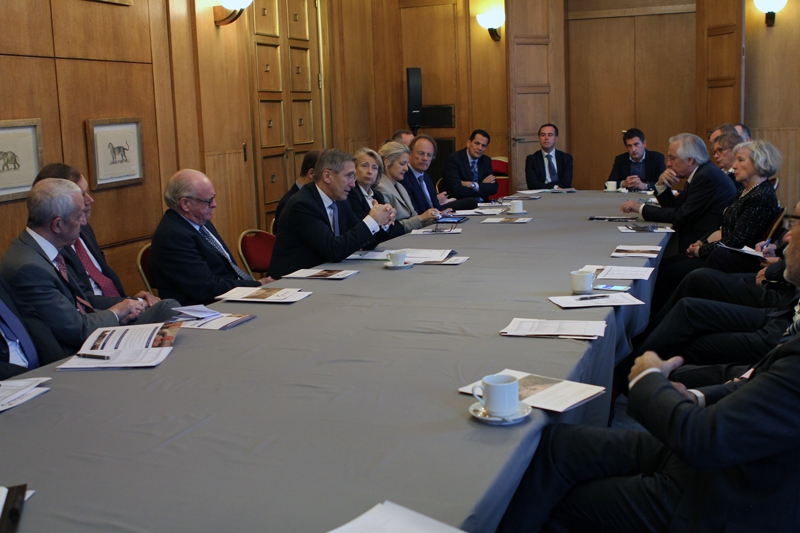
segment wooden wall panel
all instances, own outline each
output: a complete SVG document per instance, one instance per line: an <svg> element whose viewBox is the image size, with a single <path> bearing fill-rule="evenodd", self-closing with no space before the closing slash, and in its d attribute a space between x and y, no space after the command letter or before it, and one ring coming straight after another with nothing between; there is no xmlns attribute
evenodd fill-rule
<svg viewBox="0 0 800 533"><path fill-rule="evenodd" d="M251 178L238 180L221 178L240 175L242 167L242 157L240 151L206 153L206 174L212 179L217 197L218 208L214 212L213 223L230 249L234 250L240 234L246 229L257 228L257 220L256 211L254 207L255 188Z"/></svg>
<svg viewBox="0 0 800 533"><path fill-rule="evenodd" d="M376 137L374 145L377 147L382 140L389 137L396 129L407 129L406 91L404 71L402 67L402 52L400 44L402 36L398 0L385 0L381 2L371 2L373 17L373 46L372 50L375 69L374 89L375 101L382 105L375 105L374 119L376 126Z"/></svg>
<svg viewBox="0 0 800 533"><path fill-rule="evenodd" d="M93 208L91 222L99 242L103 245L133 240L153 233L161 215L161 185L152 72L150 65L142 64L58 59L56 63L59 87L58 101L61 114L61 124L64 152L64 162L80 170L89 179L89 163L84 122L89 119L112 118L140 116L142 120L145 179L142 184L90 192L96 201ZM133 215L120 220L121 208Z"/></svg>
<svg viewBox="0 0 800 533"><path fill-rule="evenodd" d="M55 61L52 59L10 56L0 56L0 92L3 96L0 100L0 119L6 120L15 119L42 118L42 136L44 163L62 161L60 120L58 110ZM27 215L24 199L0 204L0 254L25 226Z"/></svg>
<svg viewBox="0 0 800 533"><path fill-rule="evenodd" d="M569 105L571 117L571 152L574 157L574 176L573 185L577 188L601 189L608 176L615 156L625 150L621 141L621 131L635 125L634 63L630 59L635 47L635 26L633 17L570 21L569 31L569 51L570 86ZM584 53L592 49L595 53Z"/></svg>
<svg viewBox="0 0 800 533"><path fill-rule="evenodd" d="M146 0L135 0L130 6L82 0L52 0L53 35L56 56L66 58L98 59L118 61L151 62L149 4Z"/></svg>
<svg viewBox="0 0 800 533"><path fill-rule="evenodd" d="M514 21L516 35L541 36L548 35L548 4L544 2L515 2L509 4L509 9L506 19Z"/></svg>
<svg viewBox="0 0 800 533"><path fill-rule="evenodd" d="M430 105L456 104L458 85L457 28L458 21L455 4L447 4L405 8L401 9L403 68L416 67L421 68L423 88L423 104Z"/></svg>
<svg viewBox="0 0 800 533"><path fill-rule="evenodd" d="M694 14L679 14L635 17L635 63L636 67L635 84L635 123L646 135L649 148L666 154L669 138L679 132L695 132L695 83L696 79L694 37L695 33ZM667 41L671 42L669 48L662 44Z"/></svg>
<svg viewBox="0 0 800 533"><path fill-rule="evenodd" d="M800 198L800 128L795 127L791 128L751 128L754 138L766 140L774 144L783 155L783 163L779 173L780 183L777 193L780 204L787 207L792 211Z"/></svg>
<svg viewBox="0 0 800 533"><path fill-rule="evenodd" d="M372 26L371 2L362 0L358 2L342 2L342 17L348 27L357 28L363 30L347 32L342 44L342 57L345 77L346 97L348 114L346 123L348 139L368 142L372 140L374 109L375 105L373 80L375 76L374 61L372 50L372 33L365 30ZM342 149L348 149L346 145Z"/></svg>
<svg viewBox="0 0 800 533"><path fill-rule="evenodd" d="M2 4L3 12L0 18L0 54L7 54L37 56L54 56L50 6L50 0L27 0L23 2L9 1Z"/></svg>
<svg viewBox="0 0 800 533"><path fill-rule="evenodd" d="M491 136L491 141L486 153L491 156L508 156L508 98L507 69L507 48L502 38L506 37L505 30L501 27L501 41L493 41L487 30L480 27L477 22L476 15L494 8L503 8L503 3L496 0L470 0L469 7L470 79L472 110L472 128L484 128Z"/></svg>
<svg viewBox="0 0 800 533"><path fill-rule="evenodd" d="M149 235L147 238L106 248L104 250L106 261L119 276L128 295L133 295L145 289L144 285L138 272L136 260L139 252L146 244L150 243Z"/></svg>

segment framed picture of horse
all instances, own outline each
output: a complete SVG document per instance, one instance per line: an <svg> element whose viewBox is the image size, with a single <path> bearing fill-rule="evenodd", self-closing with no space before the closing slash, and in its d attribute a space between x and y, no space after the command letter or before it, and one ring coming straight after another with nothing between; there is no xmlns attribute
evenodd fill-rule
<svg viewBox="0 0 800 533"><path fill-rule="evenodd" d="M126 117L128 118L92 119L86 121L87 144L89 151L90 184L91 190L97 190L143 183L145 174L141 117Z"/></svg>
<svg viewBox="0 0 800 533"><path fill-rule="evenodd" d="M42 123L40 118L34 119L0 120L0 202L4 202L21 199L26 197L34 179L43 165L42 132Z"/></svg>

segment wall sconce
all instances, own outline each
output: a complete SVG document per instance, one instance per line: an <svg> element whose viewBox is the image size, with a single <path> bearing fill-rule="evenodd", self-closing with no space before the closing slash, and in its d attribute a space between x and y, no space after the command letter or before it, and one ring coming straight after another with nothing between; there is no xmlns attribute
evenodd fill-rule
<svg viewBox="0 0 800 533"><path fill-rule="evenodd" d="M221 5L214 6L214 20L216 26L221 26L229 24L238 19L246 8L251 4L253 0L219 0Z"/></svg>
<svg viewBox="0 0 800 533"><path fill-rule="evenodd" d="M479 14L476 17L478 24L483 28L488 30L493 41L500 41L500 37L499 28L505 23L505 14L503 9L497 8L498 9L493 9L485 13Z"/></svg>
<svg viewBox="0 0 800 533"><path fill-rule="evenodd" d="M776 13L785 7L787 0L755 0L755 5L758 10L766 14L766 26L770 27L774 26Z"/></svg>

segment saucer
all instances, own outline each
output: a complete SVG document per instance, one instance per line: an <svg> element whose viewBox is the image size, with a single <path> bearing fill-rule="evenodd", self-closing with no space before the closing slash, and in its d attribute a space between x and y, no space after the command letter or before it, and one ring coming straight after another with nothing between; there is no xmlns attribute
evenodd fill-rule
<svg viewBox="0 0 800 533"><path fill-rule="evenodd" d="M522 402L519 402L515 413L505 418L497 417L488 415L483 406L480 402L476 402L469 407L470 414L479 421L492 425L510 425L518 423L525 419L532 411L532 407Z"/></svg>
<svg viewBox="0 0 800 533"><path fill-rule="evenodd" d="M400 270L407 269L411 268L414 264L410 262L405 262L403 265L393 266L392 263L387 261L388 262L384 263L384 267L390 270Z"/></svg>
<svg viewBox="0 0 800 533"><path fill-rule="evenodd" d="M506 214L511 215L516 215L525 214L528 212L525 210L521 210L523 211L507 211Z"/></svg>

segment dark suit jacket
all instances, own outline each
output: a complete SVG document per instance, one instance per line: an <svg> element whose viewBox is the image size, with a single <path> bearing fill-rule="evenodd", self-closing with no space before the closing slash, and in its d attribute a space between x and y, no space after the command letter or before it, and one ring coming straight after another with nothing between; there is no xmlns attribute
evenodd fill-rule
<svg viewBox="0 0 800 533"><path fill-rule="evenodd" d="M628 413L643 424L647 430L693 469L685 475L685 490L671 521L670 531L800 531L800 481L800 425L796 421L796 414L800 408L800 338L796 338L772 350L747 381L700 388L706 397L707 407L701 408L683 397L661 373L645 375L629 392Z"/></svg>
<svg viewBox="0 0 800 533"><path fill-rule="evenodd" d="M683 193L676 198L668 187L663 193L656 196L661 207L645 205L642 211L643 218L648 221L672 223L678 237L678 249L682 252L702 237L720 228L723 212L736 196L736 190L728 177L714 165L708 162L697 168L691 183L686 185Z"/></svg>
<svg viewBox="0 0 800 533"><path fill-rule="evenodd" d="M11 295L11 289L4 279L0 278L0 301L14 313L22 322L30 336L38 355L40 365L43 366L62 359L68 355L57 342L48 326L37 316L32 315L25 317L21 315L17 306ZM26 371L26 368L9 363L9 350L4 341L0 337L0 380L7 379Z"/></svg>
<svg viewBox="0 0 800 533"><path fill-rule="evenodd" d="M162 299L173 298L185 305L208 304L214 302L215 297L237 287L260 287L260 282L240 279L226 258L211 245L187 220L174 210L168 209L164 214L153 236L152 242L151 265L156 286ZM229 250L210 221L205 225L230 255ZM231 253L231 259L235 261L235 257Z"/></svg>
<svg viewBox="0 0 800 533"><path fill-rule="evenodd" d="M551 189L556 185L562 188L572 188L573 170L573 157L569 154L555 149L555 161L559 178L557 182L546 183L546 176L544 160L541 149L527 156L525 167L526 182L528 189Z"/></svg>
<svg viewBox="0 0 800 533"><path fill-rule="evenodd" d="M405 174L404 178L400 183L407 191L412 201L414 209L417 213L422 213L429 209L424 193L413 171L409 168ZM439 203L435 186L431 178L427 173L423 173L423 181L430 197L432 203L432 207L441 211L442 207Z"/></svg>
<svg viewBox="0 0 800 533"><path fill-rule="evenodd" d="M647 184L649 189L653 189L659 177L666 169L664 156L659 152L647 150L644 161L644 176L638 176L642 182ZM631 175L631 163L629 154L626 152L616 156L612 170L607 181L616 181L618 185L629 176Z"/></svg>
<svg viewBox="0 0 800 533"><path fill-rule="evenodd" d="M367 202L358 185L352 188L348 194L348 200L354 214L358 219L362 219L368 215L372 207ZM401 223L395 223L390 228L388 238L393 238L403 235L406 231ZM375 200L380 204L384 204L387 202L381 192L373 189L373 195Z"/></svg>
<svg viewBox="0 0 800 533"><path fill-rule="evenodd" d="M339 262L363 247L374 244L376 238L388 238L387 234L373 236L365 222L356 217L348 201L337 201L340 235L335 237L330 225L328 214L316 185L312 183L304 187L289 200L278 224L279 228L268 274L275 279L299 269L308 268L327 262Z"/></svg>
<svg viewBox="0 0 800 533"><path fill-rule="evenodd" d="M462 181L473 181L473 175L470 167L466 147L448 156L445 162L442 177L444 185L450 196L457 199L478 197L486 199L498 192L498 183L482 183L486 177L493 174L490 156L482 155L477 162L479 190L474 190L461 184Z"/></svg>
<svg viewBox="0 0 800 533"><path fill-rule="evenodd" d="M276 208L274 217L277 225L277 220L282 212L286 204L290 198L300 190L300 189L295 182L287 193L281 198Z"/></svg>
<svg viewBox="0 0 800 533"><path fill-rule="evenodd" d="M86 299L94 305L94 295L85 295L78 282L78 277L74 269L67 263L69 283L63 280L36 241L24 230L13 242L0 260L0 274L8 282L12 289L12 295L23 318L41 318L50 328L54 336L65 349L73 353L78 349L89 334L99 327L119 326L119 322L113 312L106 310L83 314L76 310L76 296Z"/></svg>

